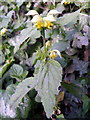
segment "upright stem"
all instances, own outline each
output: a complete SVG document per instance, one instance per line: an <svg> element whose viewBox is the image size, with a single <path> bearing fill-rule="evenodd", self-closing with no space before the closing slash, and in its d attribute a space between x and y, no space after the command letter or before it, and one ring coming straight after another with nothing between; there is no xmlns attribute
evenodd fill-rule
<svg viewBox="0 0 90 120"><path fill-rule="evenodd" d="M44 54L45 60L46 62L47 58L47 51L45 38L45 29L43 29L41 35L42 33L43 42L44 50L45 56Z"/></svg>
<svg viewBox="0 0 90 120"><path fill-rule="evenodd" d="M43 42L44 50L45 48L45 30L43 28L42 32Z"/></svg>

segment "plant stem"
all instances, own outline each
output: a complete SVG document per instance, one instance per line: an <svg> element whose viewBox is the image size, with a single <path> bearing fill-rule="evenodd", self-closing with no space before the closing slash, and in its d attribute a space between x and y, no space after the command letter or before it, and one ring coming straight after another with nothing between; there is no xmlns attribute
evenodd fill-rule
<svg viewBox="0 0 90 120"><path fill-rule="evenodd" d="M45 47L45 33L44 28L42 31L43 43L44 49Z"/></svg>
<svg viewBox="0 0 90 120"><path fill-rule="evenodd" d="M44 56L46 61L47 59L47 50L46 46L45 33L45 29L43 29L41 35L42 33L43 43L44 51L45 55Z"/></svg>

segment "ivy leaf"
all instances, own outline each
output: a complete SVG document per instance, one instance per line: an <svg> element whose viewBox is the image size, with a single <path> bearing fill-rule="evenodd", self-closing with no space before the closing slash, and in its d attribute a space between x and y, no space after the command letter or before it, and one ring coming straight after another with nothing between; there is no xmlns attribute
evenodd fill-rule
<svg viewBox="0 0 90 120"><path fill-rule="evenodd" d="M75 59L73 61L75 68L75 70L80 72L80 76L84 74L85 73L87 73L88 64L89 63L81 60Z"/></svg>

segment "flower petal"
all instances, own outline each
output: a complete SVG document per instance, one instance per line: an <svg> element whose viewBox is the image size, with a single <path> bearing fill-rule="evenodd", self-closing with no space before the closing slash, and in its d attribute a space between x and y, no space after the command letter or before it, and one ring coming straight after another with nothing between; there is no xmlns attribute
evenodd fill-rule
<svg viewBox="0 0 90 120"><path fill-rule="evenodd" d="M60 14L60 12L54 9L52 10L50 10L47 15L59 14Z"/></svg>
<svg viewBox="0 0 90 120"><path fill-rule="evenodd" d="M40 15L36 15L32 18L31 22L33 22L34 23L38 21L42 21L43 19Z"/></svg>
<svg viewBox="0 0 90 120"><path fill-rule="evenodd" d="M35 10L30 10L26 15L25 13L26 16L33 15L38 15L38 12Z"/></svg>
<svg viewBox="0 0 90 120"><path fill-rule="evenodd" d="M52 22L56 21L56 20L53 15L48 15L42 19L44 20Z"/></svg>
<svg viewBox="0 0 90 120"><path fill-rule="evenodd" d="M56 52L59 57L62 58L60 51L56 49L52 50L55 52Z"/></svg>

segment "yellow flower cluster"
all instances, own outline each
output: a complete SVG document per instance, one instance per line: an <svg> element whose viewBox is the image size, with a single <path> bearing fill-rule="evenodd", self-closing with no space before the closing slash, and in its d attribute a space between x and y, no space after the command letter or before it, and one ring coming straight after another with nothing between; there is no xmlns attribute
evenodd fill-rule
<svg viewBox="0 0 90 120"><path fill-rule="evenodd" d="M54 24L52 22L48 21L38 21L33 25L35 26L39 29L44 28L51 29L51 28Z"/></svg>
<svg viewBox="0 0 90 120"><path fill-rule="evenodd" d="M42 29L40 28L44 27L44 23L42 21L38 21L33 25L35 26L39 29Z"/></svg>
<svg viewBox="0 0 90 120"><path fill-rule="evenodd" d="M49 30L54 24L53 23L49 21L45 21L44 23L44 27L48 28Z"/></svg>
<svg viewBox="0 0 90 120"><path fill-rule="evenodd" d="M49 29L55 24L51 23L56 21L56 20L53 15L54 14L58 14L60 13L56 10L50 10L46 17L43 17L43 18L36 12L38 11L32 10L31 10L25 15L29 16L27 15L32 15L33 17L31 21L32 22L34 23L34 27L35 25L38 29L45 28Z"/></svg>

